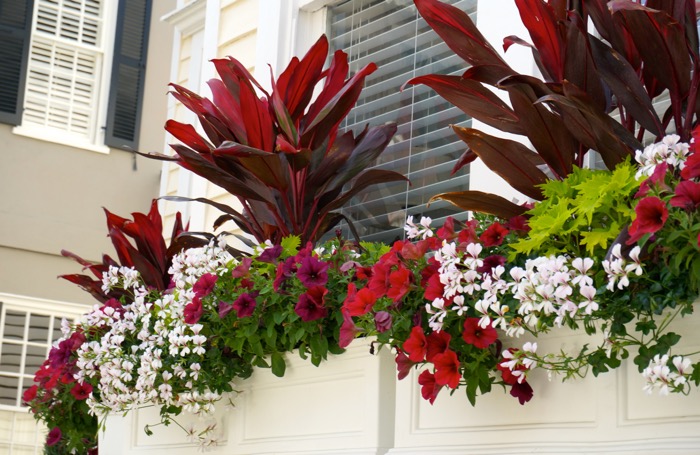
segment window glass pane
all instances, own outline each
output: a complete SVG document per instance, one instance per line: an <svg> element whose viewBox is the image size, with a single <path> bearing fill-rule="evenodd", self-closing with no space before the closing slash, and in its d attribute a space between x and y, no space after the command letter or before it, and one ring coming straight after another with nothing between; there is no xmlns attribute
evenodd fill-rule
<svg viewBox="0 0 700 455"><path fill-rule="evenodd" d="M32 314L30 318L30 322L29 333L28 341L32 342L41 343L48 343L48 331L51 318L50 316L42 315Z"/></svg>
<svg viewBox="0 0 700 455"><path fill-rule="evenodd" d="M24 336L24 330L26 315L27 314L8 310L5 315L4 334L4 339L19 340L23 340Z"/></svg>
<svg viewBox="0 0 700 455"><path fill-rule="evenodd" d="M0 371L18 373L20 372L20 364L22 353L22 344L6 343L2 343L2 351L0 354Z"/></svg>
<svg viewBox="0 0 700 455"><path fill-rule="evenodd" d="M432 73L459 75L466 69L466 63L456 56L419 16L411 0L347 0L329 8L329 31L332 48L344 50L349 56L351 72L356 72L369 63L375 62L379 69L367 77L364 90L342 127L358 132L367 124L374 126L396 121L398 127L397 134L374 166L378 168L396 171L408 177L412 183L396 182L372 188L350 201L342 212L353 221L363 239L389 242L404 237L403 226L408 215L431 217L437 226L449 215L466 220L466 214L446 202L436 202L427 207L428 200L437 193L466 190L469 183L467 166L455 176L451 175L452 168L466 147L451 130L450 125L468 126L471 120L461 111L448 103L424 86L401 88L409 78ZM476 0L453 0L447 2L475 16Z"/></svg>
<svg viewBox="0 0 700 455"><path fill-rule="evenodd" d="M21 383L19 377L12 377L8 376L0 375L0 404L5 405L14 406L18 406L17 399L17 390Z"/></svg>

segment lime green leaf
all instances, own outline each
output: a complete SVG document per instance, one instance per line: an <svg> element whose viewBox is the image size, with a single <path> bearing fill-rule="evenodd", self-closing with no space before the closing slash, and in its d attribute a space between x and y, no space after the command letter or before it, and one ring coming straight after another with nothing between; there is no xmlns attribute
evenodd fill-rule
<svg viewBox="0 0 700 455"><path fill-rule="evenodd" d="M288 257L289 256L294 256L297 252L301 243L301 240L299 236L289 236L281 239L281 245L283 248L283 255Z"/></svg>

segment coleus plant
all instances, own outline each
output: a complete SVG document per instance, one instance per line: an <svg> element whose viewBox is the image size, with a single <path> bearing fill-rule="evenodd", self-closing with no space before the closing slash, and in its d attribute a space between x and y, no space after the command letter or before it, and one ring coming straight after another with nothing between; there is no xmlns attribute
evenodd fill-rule
<svg viewBox="0 0 700 455"><path fill-rule="evenodd" d="M514 0L522 20L530 35L531 43L516 36L505 37L503 44L505 51L513 44L529 46L542 78L519 73L511 68L479 31L465 12L436 0L415 0L418 11L452 50L468 63L469 67L462 76L428 75L411 79L408 84L425 84L470 116L500 131L522 136L532 144L533 150L516 141L490 135L474 128L452 127L468 148L455 166L454 171L478 158L520 192L536 201L544 198L540 185L549 179L565 179L575 166L581 167L588 151L598 152L609 170L643 148L641 142L649 133L657 143L668 131L675 131L683 141L688 141L698 113L697 101L700 78L695 2L688 0L671 1L593 0L582 2L569 2L558 0ZM433 199L446 199L467 210L484 211L508 218L527 210L500 197L475 191L438 194ZM658 114L654 104L667 93L668 107ZM509 104L493 92L494 88L507 93ZM589 31L589 22L594 25L596 31Z"/></svg>
<svg viewBox="0 0 700 455"><path fill-rule="evenodd" d="M171 84L173 96L197 116L204 137L191 125L169 120L164 128L182 143L171 145L176 156L150 154L146 156L173 161L226 190L238 198L242 208L238 209L203 198L195 200L217 207L225 213L215 223L215 230L225 221L234 221L244 232L253 236L259 242L270 240L277 245L285 236L298 235L303 243L317 240L344 218L337 210L362 190L374 184L406 179L396 172L378 169L367 169L385 148L397 130L395 124L366 128L358 134L338 131L341 123L357 100L366 77L376 69L376 64L370 63L350 77L347 53L336 51L331 58L329 67L324 69L330 45L323 35L300 60L295 56L277 79L271 78L271 91L265 90L239 61L231 57L213 61L220 78L208 81L213 96L212 101L176 84ZM321 88L315 99L314 91Z"/></svg>

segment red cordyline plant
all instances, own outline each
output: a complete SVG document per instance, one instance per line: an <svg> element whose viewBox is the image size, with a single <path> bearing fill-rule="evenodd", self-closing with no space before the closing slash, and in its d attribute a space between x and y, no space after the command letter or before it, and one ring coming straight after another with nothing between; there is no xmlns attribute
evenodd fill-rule
<svg viewBox="0 0 700 455"><path fill-rule="evenodd" d="M60 277L77 285L103 303L112 298L118 299L121 295L115 290L106 293L102 288L103 273L107 272L111 266L118 267L122 266L136 269L148 287L159 290L166 290L170 284L168 271L174 254L186 247L198 246L202 243L192 236L180 236L187 231L183 226L180 213L176 214L171 237L171 243L168 247L163 238L163 225L156 201L153 200L149 213L132 213L133 221L106 211L108 234L117 253L118 261L105 254L102 263L93 263L65 250L60 251L62 255L74 259L93 274L95 278L82 274L61 275Z"/></svg>
<svg viewBox="0 0 700 455"><path fill-rule="evenodd" d="M202 97L179 85L172 84L174 97L197 115L204 137L193 126L169 119L164 128L182 143L171 145L176 156L150 154L146 156L173 161L226 190L238 198L242 206L240 210L202 198L195 200L213 205L226 213L215 222L215 229L229 219L260 242L269 240L277 244L285 236L298 235L303 243L315 241L344 218L337 210L359 192L370 185L404 179L399 173L377 169L365 170L385 148L396 131L395 123L366 129L356 136L353 132L339 133L339 126L357 100L366 76L377 68L372 62L350 77L347 56L342 50L334 53L328 68L324 70L329 48L327 38L323 35L301 60L294 57L278 79L271 78L271 91L266 91L238 60L231 57L212 60L221 79L209 80L213 100ZM318 85L321 91L313 98Z"/></svg>
<svg viewBox="0 0 700 455"><path fill-rule="evenodd" d="M550 178L564 179L575 165L581 167L588 151L595 150L610 169L642 148L641 140L650 133L657 143L669 130L687 142L698 115L698 88L700 84L700 68L695 2L688 0L667 1L595 0L572 2L557 0L514 0L522 20L530 35L531 43L514 35L504 38L504 50L515 44L530 47L542 78L520 74L509 66L479 31L466 13L436 0L414 0L420 14L454 52L470 65L462 76L428 75L411 79L410 84L425 84L472 117L501 131L523 136L532 144L534 151L518 142L493 136L472 128L452 127L469 148L455 166L455 170L478 158L520 192L536 200L542 200L540 185ZM437 195L434 199L446 199L465 209L489 212L506 218L522 213L525 209L497 196L473 191ZM658 114L653 103L666 94L669 106ZM505 91L509 104L492 92L492 87ZM595 32L589 32L589 23L594 24Z"/></svg>

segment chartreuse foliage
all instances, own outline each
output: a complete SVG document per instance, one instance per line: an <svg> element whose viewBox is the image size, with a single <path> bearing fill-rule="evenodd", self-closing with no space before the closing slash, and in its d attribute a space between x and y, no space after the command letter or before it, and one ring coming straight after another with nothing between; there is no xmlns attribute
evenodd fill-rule
<svg viewBox="0 0 700 455"><path fill-rule="evenodd" d="M515 253L528 255L536 251L538 255L560 254L564 253L603 257L623 227L631 221L634 214L632 203L634 194L639 185L635 176L636 168L627 161L616 167L613 171L597 170L574 167L572 173L564 180L551 180L541 186L545 199L528 212L530 216L528 223L531 229L527 238L523 238L510 245Z"/></svg>

